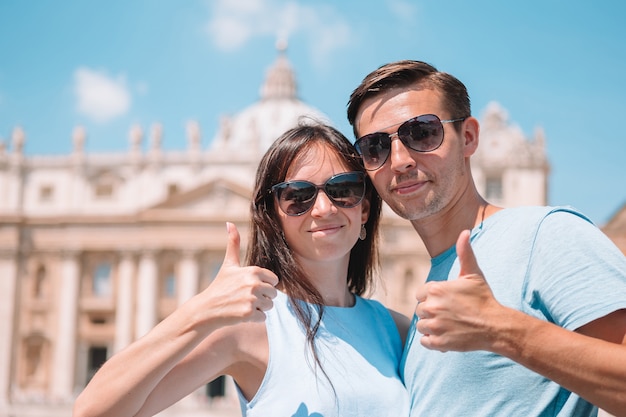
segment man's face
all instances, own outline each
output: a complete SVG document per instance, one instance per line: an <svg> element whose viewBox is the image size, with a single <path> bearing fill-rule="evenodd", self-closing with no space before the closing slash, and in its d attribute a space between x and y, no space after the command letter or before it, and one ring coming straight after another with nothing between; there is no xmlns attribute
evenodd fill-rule
<svg viewBox="0 0 626 417"><path fill-rule="evenodd" d="M386 162L379 168L368 173L380 195L395 212L402 217L411 220L419 220L440 212L458 200L470 180L468 163L466 167L464 140L455 130L451 123L445 123L444 128L444 139L440 147L433 151L424 153L415 151L407 147L394 135L391 144L391 152ZM391 90L364 101L358 112L355 123L359 137L376 132L396 133L399 126L408 119L425 114L435 114L442 120L463 116L448 114L443 108L440 95L436 90L422 88Z"/></svg>

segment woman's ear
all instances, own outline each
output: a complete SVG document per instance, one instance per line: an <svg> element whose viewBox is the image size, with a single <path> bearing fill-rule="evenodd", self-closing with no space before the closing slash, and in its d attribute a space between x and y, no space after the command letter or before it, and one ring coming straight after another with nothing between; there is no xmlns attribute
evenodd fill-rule
<svg viewBox="0 0 626 417"><path fill-rule="evenodd" d="M369 217L370 209L370 201L366 198L364 198L361 205L362 209L362 224L366 223Z"/></svg>

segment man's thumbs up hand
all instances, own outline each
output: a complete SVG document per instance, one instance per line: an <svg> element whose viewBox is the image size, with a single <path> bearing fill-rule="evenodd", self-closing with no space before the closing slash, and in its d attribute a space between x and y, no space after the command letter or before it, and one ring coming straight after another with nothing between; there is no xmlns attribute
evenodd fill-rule
<svg viewBox="0 0 626 417"><path fill-rule="evenodd" d="M460 266L459 278L476 279L485 280L482 272L480 269L472 248L470 244L470 230L464 230L459 236L456 245L457 256L459 260Z"/></svg>
<svg viewBox="0 0 626 417"><path fill-rule="evenodd" d="M492 331L490 324L497 319L502 307L495 299L491 290L480 268L470 245L470 232L466 230L459 235L456 246L460 267L459 277L455 280L437 281L431 281L426 283L418 289L416 296L418 303L415 312L419 319L417 323L417 329L422 335L421 342L426 348L443 351L462 351L487 350L493 341L490 337Z"/></svg>

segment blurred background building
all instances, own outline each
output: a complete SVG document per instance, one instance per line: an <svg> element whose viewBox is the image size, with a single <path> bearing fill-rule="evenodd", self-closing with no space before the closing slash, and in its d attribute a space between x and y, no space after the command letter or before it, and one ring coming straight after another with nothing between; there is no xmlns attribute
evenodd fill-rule
<svg viewBox="0 0 626 417"><path fill-rule="evenodd" d="M209 285L222 263L226 242L225 221L235 222L242 235L242 252L246 243L250 200L257 164L273 140L304 117L329 121L322 112L299 100L295 75L283 49L267 72L258 101L232 117L225 117L209 145L203 147L201 126L190 121L185 132L187 148L176 152L161 149L162 127L154 124L145 133L141 126L130 126L127 150L108 154L85 152L84 145L88 132L77 126L72 134L73 153L59 156L32 156L22 153L27 133L15 127L10 149L0 148L0 321L0 416L70 416L72 401L106 359L142 335L189 298ZM535 131L533 138L526 138L520 128L510 123L506 110L493 102L481 113L481 146L472 161L478 188L488 201L501 206L539 205L548 203L549 164L542 130ZM371 296L408 315L412 315L415 287L424 280L430 267L428 254L410 224L384 208L381 245L382 279ZM163 412L162 416L235 416L240 414L232 381L223 377ZM626 252L626 212L623 208L607 226L608 235Z"/></svg>

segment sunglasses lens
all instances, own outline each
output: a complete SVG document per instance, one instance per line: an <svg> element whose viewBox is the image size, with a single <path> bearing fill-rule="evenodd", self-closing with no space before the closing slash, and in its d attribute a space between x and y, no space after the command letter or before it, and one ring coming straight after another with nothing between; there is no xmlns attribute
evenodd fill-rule
<svg viewBox="0 0 626 417"><path fill-rule="evenodd" d="M397 132L398 136L404 144L415 151L424 152L429 152L438 148L443 143L443 126L441 121L436 115L428 114L413 118L405 122L400 125ZM390 134L382 132L376 132L362 137L355 142L355 147L357 151L362 157L364 165L367 170L374 170L379 168L385 163L389 156L391 147L391 138Z"/></svg>
<svg viewBox="0 0 626 417"><path fill-rule="evenodd" d="M346 173L337 175L328 180L324 188L327 195L338 207L347 208L353 207L359 204L363 199L365 192L364 174L355 172L356 173Z"/></svg>
<svg viewBox="0 0 626 417"><path fill-rule="evenodd" d="M389 156L391 145L391 139L389 135L385 133L378 132L361 137L355 144L356 150L362 157L365 168L369 170L373 170L378 168L383 165Z"/></svg>
<svg viewBox="0 0 626 417"><path fill-rule="evenodd" d="M278 184L271 188L275 194L278 204L281 210L286 214L290 216L298 216L304 214L312 208L316 200L318 189L323 189L326 194L336 207L349 208L357 206L362 200L365 194L365 177L363 172L349 172L336 175L330 178L324 185L319 187L314 184L307 181L291 181Z"/></svg>
<svg viewBox="0 0 626 417"><path fill-rule="evenodd" d="M280 184L274 188L277 198L279 206L285 214L293 216L303 214L310 209L314 203L317 191L316 187L310 183L302 181L294 181Z"/></svg>
<svg viewBox="0 0 626 417"><path fill-rule="evenodd" d="M405 144L412 149L421 152L428 152L437 149L441 144L443 140L443 125L437 116L433 115L423 115L409 120L401 125L398 130L398 135Z"/></svg>

